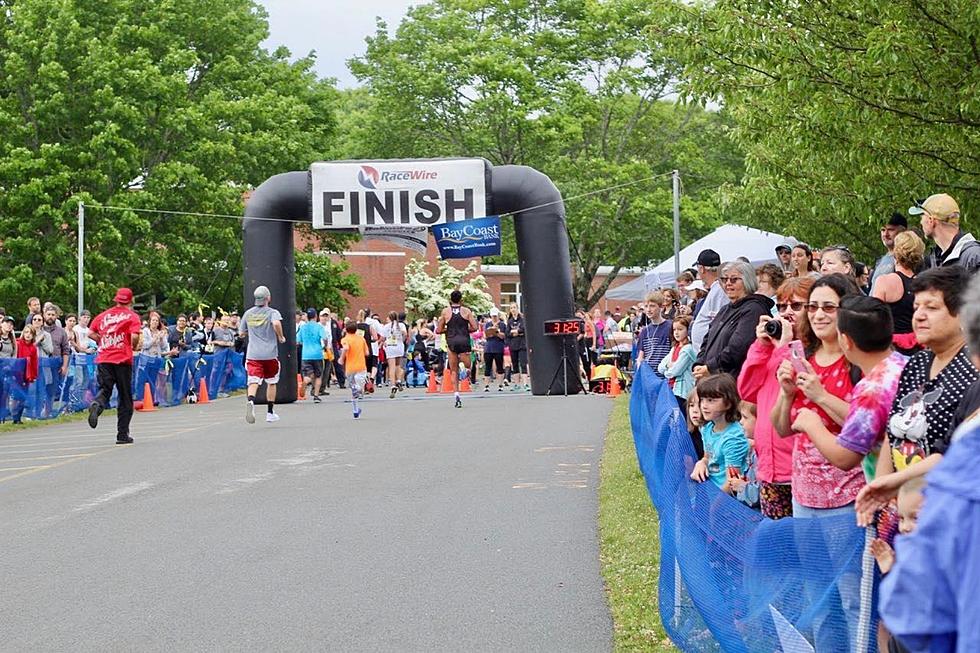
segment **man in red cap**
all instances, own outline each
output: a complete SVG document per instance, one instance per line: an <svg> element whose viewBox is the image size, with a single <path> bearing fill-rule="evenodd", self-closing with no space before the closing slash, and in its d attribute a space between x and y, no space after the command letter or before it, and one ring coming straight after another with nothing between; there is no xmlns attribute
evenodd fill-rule
<svg viewBox="0 0 980 653"><path fill-rule="evenodd" d="M133 292L128 288L119 288L114 298L115 306L99 314L91 323L89 337L99 345L96 360L99 391L89 409L88 423L93 429L97 427L99 415L108 407L114 386L118 393L117 444L131 444L133 440L128 431L133 412L132 383L132 364L134 347L138 349L142 326L140 318L130 307L133 300Z"/></svg>

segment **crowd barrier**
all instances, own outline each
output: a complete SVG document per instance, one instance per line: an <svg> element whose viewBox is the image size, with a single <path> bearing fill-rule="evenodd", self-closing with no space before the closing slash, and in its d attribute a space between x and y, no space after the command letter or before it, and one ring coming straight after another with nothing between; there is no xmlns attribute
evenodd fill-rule
<svg viewBox="0 0 980 653"><path fill-rule="evenodd" d="M710 480L700 484L689 479L696 456L686 425L668 386L647 366L642 366L634 381L630 405L630 416L639 465L660 521L661 558L658 596L661 620L669 636L681 650L693 653L718 651L754 653L832 651L874 653L877 649L877 570L866 546L874 531L856 527L853 515L815 519L786 519L773 521L722 492Z"/></svg>
<svg viewBox="0 0 980 653"><path fill-rule="evenodd" d="M24 382L26 359L0 359L0 421L22 416L31 419L50 419L63 414L87 409L98 391L95 355L74 354L70 357L67 375L61 376L62 358L39 358L38 379L28 384ZM149 383L154 404L160 406L173 406L184 402L192 389L197 392L203 379L209 396L246 387L246 376L242 354L229 349L212 354L187 353L175 358L167 359L136 355L133 364L133 397L137 402L143 399L145 384ZM110 405L115 406L115 392Z"/></svg>

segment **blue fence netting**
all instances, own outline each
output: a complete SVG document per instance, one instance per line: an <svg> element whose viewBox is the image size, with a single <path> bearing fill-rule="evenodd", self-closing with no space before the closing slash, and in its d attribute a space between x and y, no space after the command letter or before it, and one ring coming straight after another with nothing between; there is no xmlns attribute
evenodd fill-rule
<svg viewBox="0 0 980 653"><path fill-rule="evenodd" d="M839 652L874 653L877 649L877 571L867 546L874 531L857 527L853 515L808 519L769 519L721 491L711 482L697 483L689 479L696 456L686 425L668 386L644 365L634 379L630 404L631 422L639 465L660 521L661 557L658 595L661 620L669 636L681 650L693 653L716 651L756 653Z"/></svg>
<svg viewBox="0 0 980 653"><path fill-rule="evenodd" d="M70 357L67 375L61 376L62 358L39 358L38 378L29 384L24 381L26 359L0 359L0 421L12 418L49 419L63 414L87 409L98 390L95 355L74 354ZM210 398L220 393L241 389L246 386L246 376L242 354L229 349L212 354L188 353L175 358L166 359L136 355L133 364L133 395L135 400L142 402L145 384L149 383L154 404L160 406L173 406L184 402L191 390L197 392L203 379ZM115 395L110 403L115 406Z"/></svg>

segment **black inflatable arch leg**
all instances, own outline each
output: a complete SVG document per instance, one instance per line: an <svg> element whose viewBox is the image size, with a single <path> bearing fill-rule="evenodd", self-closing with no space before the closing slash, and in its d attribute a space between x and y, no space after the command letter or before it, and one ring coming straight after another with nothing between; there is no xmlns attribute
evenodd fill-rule
<svg viewBox="0 0 980 653"><path fill-rule="evenodd" d="M282 325L286 342L278 347L281 369L276 398L276 403L290 403L296 401L298 388L295 380L297 371L294 307L296 303L295 294L293 220L310 220L309 175L308 171L297 171L272 176L253 192L246 206L243 223L244 253L244 305L246 309L254 305L253 290L260 285L266 285L271 291L271 305L279 310L283 318ZM260 389L259 401L264 401L264 384Z"/></svg>
<svg viewBox="0 0 980 653"><path fill-rule="evenodd" d="M522 295L524 299L527 341L529 350L529 363L533 368L531 382L533 395L564 394L566 381L560 371L551 385L556 370L561 364L563 346L568 360L568 390L570 394L581 390L577 381L579 366L577 345L573 338L557 338L544 335L543 322L549 319L571 318L575 315L567 232L565 226L565 211L560 192L546 175L530 167L509 165L496 167L491 170L492 182L493 214L504 214L544 204L548 206L517 213L514 218Z"/></svg>

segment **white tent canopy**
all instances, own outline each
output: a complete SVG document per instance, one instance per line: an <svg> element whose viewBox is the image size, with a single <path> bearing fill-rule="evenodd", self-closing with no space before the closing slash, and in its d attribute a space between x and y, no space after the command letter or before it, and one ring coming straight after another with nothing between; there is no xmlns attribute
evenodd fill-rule
<svg viewBox="0 0 980 653"><path fill-rule="evenodd" d="M777 261L775 247L781 244L795 245L798 241L794 238L739 225L723 225L713 232L682 249L680 253L680 270L694 266L700 252L706 249L712 249L718 253L723 262L731 261L741 256L747 257L754 266ZM675 285L674 257L671 257L647 272L641 277L608 291L605 297L609 299L627 299L642 300L650 290Z"/></svg>

